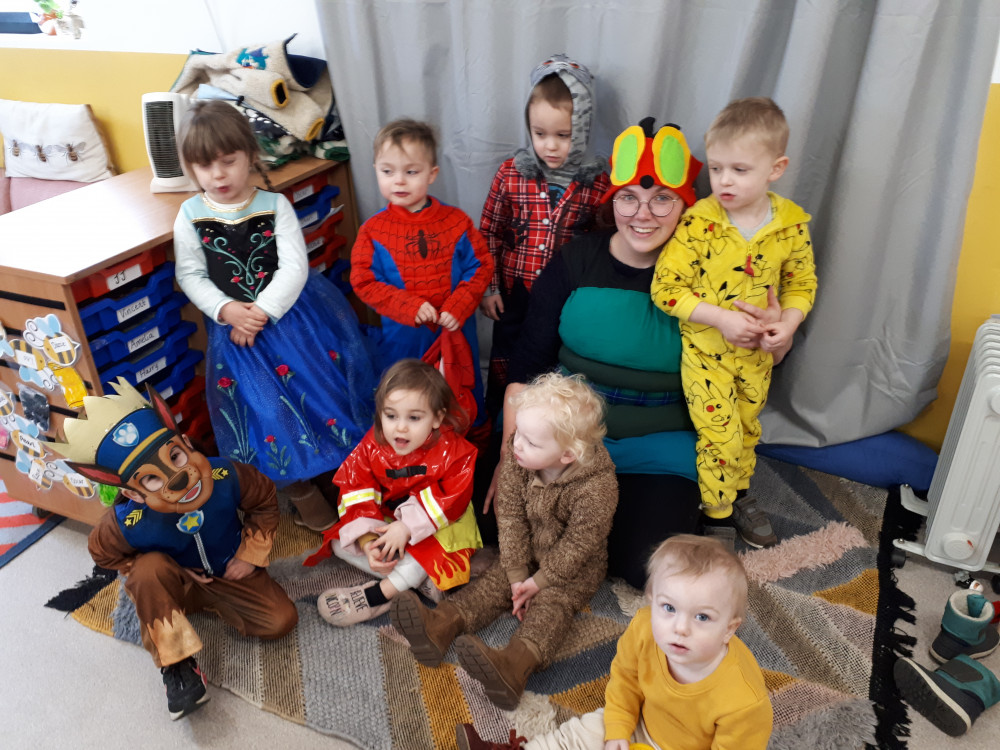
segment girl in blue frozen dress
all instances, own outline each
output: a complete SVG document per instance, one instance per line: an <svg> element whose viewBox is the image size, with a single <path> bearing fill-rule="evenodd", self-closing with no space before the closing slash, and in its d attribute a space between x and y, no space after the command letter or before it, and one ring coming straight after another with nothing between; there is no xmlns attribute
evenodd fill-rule
<svg viewBox="0 0 1000 750"><path fill-rule="evenodd" d="M309 268L304 239L296 214L284 195L257 189L251 181L252 169L264 175L258 161L258 145L247 118L223 101L198 101L188 111L177 138L181 160L203 192L183 202L173 228L177 284L207 318L207 401L220 455L254 465L290 497L304 525L320 531L336 522L335 512L310 479L337 468L364 435L372 419L376 374L363 342L355 313L333 283Z"/></svg>

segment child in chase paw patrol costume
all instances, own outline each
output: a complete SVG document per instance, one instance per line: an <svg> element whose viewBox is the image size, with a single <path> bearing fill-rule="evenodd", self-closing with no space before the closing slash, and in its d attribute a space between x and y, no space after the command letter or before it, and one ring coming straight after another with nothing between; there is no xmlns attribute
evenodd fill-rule
<svg viewBox="0 0 1000 750"><path fill-rule="evenodd" d="M186 616L192 612L212 611L245 635L279 639L297 624L297 610L266 569L279 514L274 483L252 467L220 458L208 458L194 449L186 436L178 435L170 409L153 389L148 389L151 405L121 377L112 396L84 398L87 419L65 420L66 443L52 445L85 477L120 489L121 500L101 518L89 537L89 550L97 565L118 570L125 578L125 589L136 606L143 644L163 674L171 717L175 720L208 702L205 681L193 657L203 646Z"/></svg>

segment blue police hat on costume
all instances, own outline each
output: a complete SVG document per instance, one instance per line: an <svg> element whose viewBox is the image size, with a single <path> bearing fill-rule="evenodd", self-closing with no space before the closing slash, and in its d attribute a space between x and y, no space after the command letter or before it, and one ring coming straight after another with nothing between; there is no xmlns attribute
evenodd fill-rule
<svg viewBox="0 0 1000 750"><path fill-rule="evenodd" d="M96 452L96 463L115 471L125 480L136 468L144 463L147 455L158 450L161 445L176 435L175 431L165 427L156 411L152 408L141 408L129 414L118 422L107 434L100 443Z"/></svg>

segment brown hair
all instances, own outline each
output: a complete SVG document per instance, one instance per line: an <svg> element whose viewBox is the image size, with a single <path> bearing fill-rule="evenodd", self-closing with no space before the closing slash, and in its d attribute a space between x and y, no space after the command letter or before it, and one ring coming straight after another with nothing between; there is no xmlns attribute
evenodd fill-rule
<svg viewBox="0 0 1000 750"><path fill-rule="evenodd" d="M717 142L728 142L747 135L754 137L777 157L784 156L789 136L789 127L783 112L772 99L764 97L750 97L732 101L718 114L705 134L706 148Z"/></svg>
<svg viewBox="0 0 1000 750"><path fill-rule="evenodd" d="M218 157L238 152L246 153L251 165L261 176L269 189L274 190L259 159L259 145L247 118L233 106L221 100L199 100L194 102L185 114L180 126L177 139L179 155L187 172L191 165L208 165Z"/></svg>
<svg viewBox="0 0 1000 750"><path fill-rule="evenodd" d="M568 87L558 74L551 73L540 80L533 88L530 94L526 109L526 117L528 108L537 101L544 101L554 108L568 110L571 114L573 110L573 102L571 93Z"/></svg>
<svg viewBox="0 0 1000 750"><path fill-rule="evenodd" d="M406 151L406 144L415 144L422 147L429 158L432 167L437 165L437 140L432 126L427 123L408 118L403 118L392 121L381 128L374 139L373 150L373 155L376 160L387 143Z"/></svg>
<svg viewBox="0 0 1000 750"><path fill-rule="evenodd" d="M581 375L566 376L558 373L547 373L537 377L510 400L516 410L536 407L545 411L557 442L565 450L569 451L582 466L590 463L594 457L594 449L606 434L603 399L586 384Z"/></svg>
<svg viewBox="0 0 1000 750"><path fill-rule="evenodd" d="M678 534L662 542L652 554L647 564L646 596L650 596L654 578L658 576L688 576L697 578L708 575L720 575L725 577L732 588L734 613L739 619L745 616L748 587L746 572L740 559L717 539L687 534Z"/></svg>
<svg viewBox="0 0 1000 750"><path fill-rule="evenodd" d="M442 374L435 368L421 360L413 359L404 359L395 363L384 373L375 393L375 415L373 429L376 441L384 445L385 441L381 425L381 415L388 395L397 390L412 390L423 395L427 398L431 411L436 415L444 411L443 422L459 433L463 432L468 425L468 415L458 403L453 392Z"/></svg>

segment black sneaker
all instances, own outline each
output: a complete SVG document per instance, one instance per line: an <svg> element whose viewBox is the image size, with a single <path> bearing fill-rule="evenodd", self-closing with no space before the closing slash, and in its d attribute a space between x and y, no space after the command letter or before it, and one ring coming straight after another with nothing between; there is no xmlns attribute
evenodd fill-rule
<svg viewBox="0 0 1000 750"><path fill-rule="evenodd" d="M209 701L204 675L193 658L189 657L181 662L161 668L161 673L167 696L169 713L172 720L176 720L193 712Z"/></svg>

